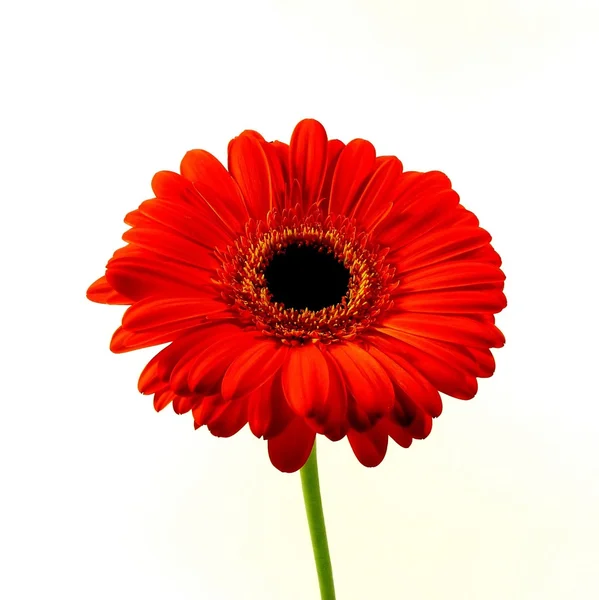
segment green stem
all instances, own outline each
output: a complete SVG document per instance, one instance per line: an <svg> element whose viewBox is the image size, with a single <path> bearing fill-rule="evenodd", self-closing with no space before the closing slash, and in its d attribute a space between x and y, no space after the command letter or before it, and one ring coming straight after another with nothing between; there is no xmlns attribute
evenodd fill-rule
<svg viewBox="0 0 599 600"><path fill-rule="evenodd" d="M335 600L335 595L332 570L321 498L315 443L309 458L300 471L304 499L319 583L321 600Z"/></svg>

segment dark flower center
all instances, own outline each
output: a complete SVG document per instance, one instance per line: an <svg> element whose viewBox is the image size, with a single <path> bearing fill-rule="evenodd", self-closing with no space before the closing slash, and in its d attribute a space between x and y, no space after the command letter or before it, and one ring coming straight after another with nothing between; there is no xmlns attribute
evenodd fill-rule
<svg viewBox="0 0 599 600"><path fill-rule="evenodd" d="M271 259L264 271L268 289L272 296L272 302L282 303L286 309L318 311L326 307L338 304L347 293L350 279L350 272L342 262L338 261L334 254L321 246L291 243Z"/></svg>
<svg viewBox="0 0 599 600"><path fill-rule="evenodd" d="M249 220L242 235L225 249L216 250L223 266L217 272L221 296L238 316L244 326L251 327L288 345L346 342L374 325L392 304L391 292L398 284L393 267L383 260L389 249L374 247L368 235L357 230L352 220L339 215L325 215L314 205L306 215L293 208L271 209L266 222Z"/></svg>

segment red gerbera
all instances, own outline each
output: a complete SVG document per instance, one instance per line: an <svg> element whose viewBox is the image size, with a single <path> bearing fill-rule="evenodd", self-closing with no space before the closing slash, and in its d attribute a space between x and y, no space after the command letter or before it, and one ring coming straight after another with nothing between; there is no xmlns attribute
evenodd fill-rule
<svg viewBox="0 0 599 600"><path fill-rule="evenodd" d="M179 174L162 170L151 181L155 196L126 216L125 247L118 249L108 263L106 273L90 287L87 297L95 302L130 305L111 341L111 351L118 353L170 342L150 361L140 376L139 390L153 395L156 411L172 403L176 413L192 412L196 428L205 425L216 436L230 437L248 423L253 434L267 440L271 463L284 472L299 470L309 457L317 433L335 441L347 437L356 456L364 466L377 466L385 456L389 437L404 447L427 436L442 407L439 392L464 400L475 396L478 377L489 377L496 367L490 349L505 344L492 316L506 307L500 258L490 244L491 237L461 203L443 172L405 172L396 156L377 156L372 144L359 138L346 144L328 138L320 122L305 119L296 126L290 144L267 142L259 133L247 130L228 144L228 171L212 154L200 149L186 153Z"/></svg>

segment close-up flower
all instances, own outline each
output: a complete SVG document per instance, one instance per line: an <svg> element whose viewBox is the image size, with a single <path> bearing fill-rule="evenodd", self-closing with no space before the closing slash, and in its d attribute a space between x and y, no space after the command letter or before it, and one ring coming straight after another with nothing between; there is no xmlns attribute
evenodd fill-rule
<svg viewBox="0 0 599 600"><path fill-rule="evenodd" d="M2 143L5 380L2 447L1 598L232 600L553 600L599 598L599 416L594 369L599 322L596 307L595 141L599 132L593 77L598 49L599 2L416 2L240 0L171 3L48 4L10 3L2 42L7 46Z"/></svg>
<svg viewBox="0 0 599 600"><path fill-rule="evenodd" d="M445 173L405 171L396 156L378 156L372 143L359 138L346 143L328 137L321 123L307 118L297 125L289 143L268 142L256 131L245 131L229 143L227 169L207 150L190 150L182 159L180 173L159 171L151 181L154 196L126 216L125 246L115 251L104 273L88 290L88 298L99 303L129 305L109 347L115 354L167 343L145 367L138 382L141 394L152 395L158 412L171 404L176 413L192 413L196 429L205 425L214 436L230 437L248 424L254 435L267 441L270 460L280 471L295 472L306 463L318 434L337 442L346 437L359 462L373 468L384 459L389 439L406 448L416 439L426 438L442 409L441 393L466 401L477 393L477 379L491 376L496 366L490 349L503 346L504 338L493 317L506 306L501 260L474 214L464 207Z"/></svg>

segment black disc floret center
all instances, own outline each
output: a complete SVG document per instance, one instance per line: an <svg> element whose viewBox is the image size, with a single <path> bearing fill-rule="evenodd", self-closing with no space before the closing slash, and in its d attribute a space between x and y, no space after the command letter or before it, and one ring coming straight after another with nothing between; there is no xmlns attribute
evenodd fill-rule
<svg viewBox="0 0 599 600"><path fill-rule="evenodd" d="M268 289L272 296L271 301L282 303L286 309L317 311L326 307L338 304L347 293L350 279L350 271L333 254L321 246L293 243L288 245L271 259L264 271Z"/></svg>

